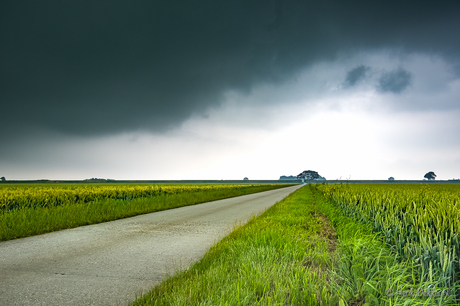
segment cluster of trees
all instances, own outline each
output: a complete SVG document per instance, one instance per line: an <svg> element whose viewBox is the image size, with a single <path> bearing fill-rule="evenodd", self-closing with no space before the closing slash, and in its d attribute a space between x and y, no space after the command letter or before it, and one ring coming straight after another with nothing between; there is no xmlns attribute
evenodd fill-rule
<svg viewBox="0 0 460 306"><path fill-rule="evenodd" d="M297 179L303 179L301 178L308 180L314 180L319 178L320 177L318 173L318 172L310 170L306 170L297 175Z"/></svg>
<svg viewBox="0 0 460 306"><path fill-rule="evenodd" d="M318 180L318 179L322 180L326 179L325 178L319 175L318 172L310 170L307 170L297 175L297 179L314 180Z"/></svg>
<svg viewBox="0 0 460 306"><path fill-rule="evenodd" d="M435 180L436 176L436 174L432 171L429 172L424 175L424 179L425 178L429 180Z"/></svg>
<svg viewBox="0 0 460 306"><path fill-rule="evenodd" d="M5 181L7 179L5 177L1 177L0 179L1 181Z"/></svg>
<svg viewBox="0 0 460 306"><path fill-rule="evenodd" d="M296 176L286 176L284 175L280 177L280 180L321 180L325 180L325 178L319 175L318 172L310 170L306 170Z"/></svg>

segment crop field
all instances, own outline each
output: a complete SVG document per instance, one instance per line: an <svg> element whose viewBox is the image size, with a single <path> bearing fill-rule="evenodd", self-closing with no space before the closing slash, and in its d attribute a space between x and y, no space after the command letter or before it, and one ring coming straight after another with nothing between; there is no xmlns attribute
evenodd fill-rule
<svg viewBox="0 0 460 306"><path fill-rule="evenodd" d="M458 242L460 185L380 184L311 184L298 190L271 208L264 214L235 231L212 248L201 260L186 271L179 272L134 301L131 305L332 305L336 306L407 305L459 305L459 246Z"/></svg>
<svg viewBox="0 0 460 306"><path fill-rule="evenodd" d="M420 265L422 271L427 272L431 269L437 271L445 281L445 286L453 286L458 279L460 268L459 264L460 246L458 234L460 229L460 186L453 185L347 185L319 185L315 187L340 207L346 215L354 217L363 223L371 225L375 232L379 232L384 236L386 243L394 247L401 261L411 260ZM428 273L422 273L422 279L428 277Z"/></svg>
<svg viewBox="0 0 460 306"><path fill-rule="evenodd" d="M285 187L289 185L283 184L157 184L83 184L43 184L0 184L0 241L7 240L69 228L108 221L161 210L210 201L252 193Z"/></svg>
<svg viewBox="0 0 460 306"><path fill-rule="evenodd" d="M413 285L418 285L435 280L440 287L449 289L451 293L456 292L458 297L458 288L460 284L460 266L459 262L460 250L459 236L460 224L460 185L430 185L426 184L416 185L380 185L370 184L350 185L346 184L330 185L314 185L323 195L341 209L344 214L370 226L374 232L379 234L385 242L396 254L398 262L407 262L416 267Z"/></svg>
<svg viewBox="0 0 460 306"><path fill-rule="evenodd" d="M196 192L218 191L247 189L255 186L253 185L236 185L232 184L206 185L101 185L95 185L87 184L85 185L43 185L20 185L12 186L10 185L0 186L0 209L4 211L28 208L49 207L91 202L103 200L130 200L138 198L149 198L164 195L182 194Z"/></svg>

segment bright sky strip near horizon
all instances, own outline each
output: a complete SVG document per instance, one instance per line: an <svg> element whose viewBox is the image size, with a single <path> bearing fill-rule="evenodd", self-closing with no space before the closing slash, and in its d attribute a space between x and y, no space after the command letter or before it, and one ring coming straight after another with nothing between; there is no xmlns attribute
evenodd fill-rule
<svg viewBox="0 0 460 306"><path fill-rule="evenodd" d="M77 180L95 177L124 180L251 179L277 179L282 175L296 175L305 170L315 170L328 179L423 179L425 172L434 171L439 179L460 178L460 1L365 1L313 0L195 1L173 0L165 2L145 1L5 1L0 3L0 153L0 175L9 180L53 179Z"/></svg>

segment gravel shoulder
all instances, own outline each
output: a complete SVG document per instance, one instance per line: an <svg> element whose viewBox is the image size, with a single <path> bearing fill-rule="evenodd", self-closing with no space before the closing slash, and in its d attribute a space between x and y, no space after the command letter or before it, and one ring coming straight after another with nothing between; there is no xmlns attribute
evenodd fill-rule
<svg viewBox="0 0 460 306"><path fill-rule="evenodd" d="M229 233L236 224L243 224L252 216L259 214L300 187L298 185L290 187L148 214L115 221L87 226L31 237L9 241L0 242L0 305L123 305L134 299L135 295L148 290L176 270L185 268L202 257L211 246Z"/></svg>

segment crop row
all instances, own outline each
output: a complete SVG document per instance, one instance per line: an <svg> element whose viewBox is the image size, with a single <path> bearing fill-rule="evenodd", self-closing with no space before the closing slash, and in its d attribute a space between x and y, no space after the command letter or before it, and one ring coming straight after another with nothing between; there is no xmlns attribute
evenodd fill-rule
<svg viewBox="0 0 460 306"><path fill-rule="evenodd" d="M0 211L7 211L26 208L48 207L79 203L85 203L108 199L113 199L130 200L136 198L143 198L163 195L204 191L238 189L253 187L253 185L240 185L220 184L218 185L107 185L103 186L85 185L69 185L47 186L26 185L16 186L5 186L0 188Z"/></svg>
<svg viewBox="0 0 460 306"><path fill-rule="evenodd" d="M420 267L419 274L419 281L423 282L436 275L443 280L444 286L452 288L456 285L460 275L460 267L459 263L460 251L459 233L460 227L460 185L393 185L338 184L334 185L322 184L313 186L320 191L342 209L344 213L372 226L375 232L379 232L384 236L385 242L396 250L400 261L411 261Z"/></svg>

